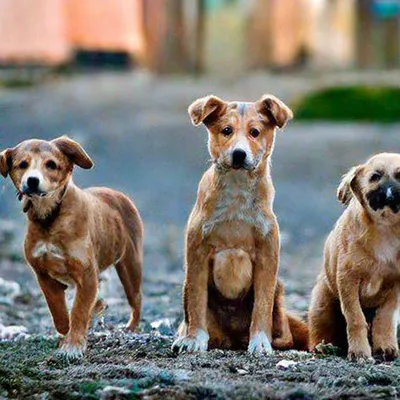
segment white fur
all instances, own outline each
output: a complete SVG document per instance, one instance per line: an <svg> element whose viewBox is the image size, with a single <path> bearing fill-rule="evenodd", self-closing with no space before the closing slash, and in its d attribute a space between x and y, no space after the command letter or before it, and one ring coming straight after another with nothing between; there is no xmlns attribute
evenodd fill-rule
<svg viewBox="0 0 400 400"><path fill-rule="evenodd" d="M202 230L203 238L207 237L212 231L218 223L233 221L238 221L243 222L253 227L265 237L269 234L271 223L265 216L262 209L259 205L260 199L256 199L255 189L256 185L249 178L245 171L233 171L227 173L219 193L219 199L214 210L212 217L208 220L204 222Z"/></svg>
<svg viewBox="0 0 400 400"><path fill-rule="evenodd" d="M59 248L51 243L46 243L42 241L38 241L35 247L33 248L32 253L32 257L35 258L41 258L45 256L55 259L59 260L63 260L65 259L63 251Z"/></svg>
<svg viewBox="0 0 400 400"><path fill-rule="evenodd" d="M69 245L68 254L69 258L70 258L79 262L85 266L88 262L88 255L89 239L88 237L84 240L78 240Z"/></svg>
<svg viewBox="0 0 400 400"><path fill-rule="evenodd" d="M247 138L246 137L242 137L237 141L235 145L231 151L231 155L235 150L243 150L246 154L246 163L250 165L253 165L253 161L254 163L252 152Z"/></svg>
<svg viewBox="0 0 400 400"><path fill-rule="evenodd" d="M202 329L198 329L195 337L185 336L180 337L176 339L172 346L172 349L177 349L179 353L188 352L186 353L199 352L203 352L207 350L208 346L209 336L207 332Z"/></svg>
<svg viewBox="0 0 400 400"><path fill-rule="evenodd" d="M273 350L270 342L265 333L261 331L251 337L248 347L248 352L252 354L257 353L264 353L269 354L273 353Z"/></svg>
<svg viewBox="0 0 400 400"><path fill-rule="evenodd" d="M86 346L87 348L86 342L83 343L79 345L75 346L67 342L64 342L61 346L61 348L56 352L59 356L67 358L68 360L72 360L82 358L84 354L86 351Z"/></svg>
<svg viewBox="0 0 400 400"><path fill-rule="evenodd" d="M376 278L371 280L366 287L365 291L365 295L369 297L374 297L379 291L382 285L382 279L378 277L374 277Z"/></svg>

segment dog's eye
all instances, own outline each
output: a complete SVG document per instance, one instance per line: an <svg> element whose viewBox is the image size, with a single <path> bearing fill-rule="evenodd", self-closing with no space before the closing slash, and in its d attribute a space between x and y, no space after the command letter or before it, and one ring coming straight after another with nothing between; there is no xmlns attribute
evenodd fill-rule
<svg viewBox="0 0 400 400"><path fill-rule="evenodd" d="M52 170L58 169L57 168L57 164L52 160L50 160L46 162L46 168Z"/></svg>
<svg viewBox="0 0 400 400"><path fill-rule="evenodd" d="M372 174L370 178L370 182L377 182L382 178L382 174L378 172L376 172Z"/></svg>
<svg viewBox="0 0 400 400"><path fill-rule="evenodd" d="M228 127L223 128L222 133L223 135L227 136L231 135L233 131L231 127L227 126Z"/></svg>
<svg viewBox="0 0 400 400"><path fill-rule="evenodd" d="M399 171L394 174L394 178L399 181L400 181L400 171Z"/></svg>
<svg viewBox="0 0 400 400"><path fill-rule="evenodd" d="M28 167L28 162L24 160L25 161L21 161L19 165L19 168L22 169L27 169Z"/></svg>
<svg viewBox="0 0 400 400"><path fill-rule="evenodd" d="M250 131L250 135L255 138L259 136L260 132L257 129L253 128Z"/></svg>

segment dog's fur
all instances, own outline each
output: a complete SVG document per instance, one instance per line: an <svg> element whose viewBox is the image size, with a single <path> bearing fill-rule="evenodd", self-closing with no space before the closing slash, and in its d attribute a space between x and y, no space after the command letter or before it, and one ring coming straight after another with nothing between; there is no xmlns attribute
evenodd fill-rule
<svg viewBox="0 0 400 400"><path fill-rule="evenodd" d="M101 311L103 307L102 301L97 299L99 274L114 263L132 310L130 320L127 326L130 330L134 330L140 320L141 302L142 249L143 226L138 211L130 200L122 194L107 188L93 188L82 190L73 184L72 175L74 165L89 170L94 163L78 143L64 136L51 141L35 140L24 141L15 147L4 151L0 155L0 172L5 177L10 176L17 190L18 196L27 215L28 224L24 247L26 260L33 269L46 300L57 330L60 334L65 335L61 345L61 351L72 357L81 356L85 350L87 329L93 315ZM70 317L68 312L64 292L67 286L75 286L76 293Z"/></svg>
<svg viewBox="0 0 400 400"><path fill-rule="evenodd" d="M189 108L189 114L194 125L205 124L209 135L208 145L213 164L204 175L199 185L197 201L189 219L186 238L186 268L183 296L185 318L179 330L179 337L172 346L176 351L205 351L208 347L239 348L246 346L250 352L272 352L271 344L277 348L307 348L307 327L302 321L286 313L283 307L283 286L277 283L279 255L279 230L277 221L272 209L274 190L271 178L269 161L273 148L276 127L283 128L292 117L292 111L274 96L266 95L254 103L226 102L214 96L209 96L197 100Z"/></svg>
<svg viewBox="0 0 400 400"><path fill-rule="evenodd" d="M313 290L309 314L310 346L312 351L319 342L331 343L347 351L350 359L363 360L375 355L388 360L398 356L398 347L396 329L400 282L400 192L400 154L383 153L373 157L364 164L353 168L344 177L338 189L338 199L348 206L336 224L326 241L324 257L324 267ZM369 340L372 342L372 352Z"/></svg>

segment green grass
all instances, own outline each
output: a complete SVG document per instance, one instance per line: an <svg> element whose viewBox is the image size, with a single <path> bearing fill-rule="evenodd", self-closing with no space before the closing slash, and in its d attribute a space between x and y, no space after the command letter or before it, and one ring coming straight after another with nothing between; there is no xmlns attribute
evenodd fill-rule
<svg viewBox="0 0 400 400"><path fill-rule="evenodd" d="M0 80L0 88L11 89L20 89L33 87L37 82L33 79L28 77L24 77L18 78L14 77L16 78Z"/></svg>
<svg viewBox="0 0 400 400"><path fill-rule="evenodd" d="M387 123L400 122L400 88L382 87L378 88L354 86L352 87L340 87L324 89L307 95L303 98L295 105L294 110L296 120L316 120L339 121L357 121Z"/></svg>

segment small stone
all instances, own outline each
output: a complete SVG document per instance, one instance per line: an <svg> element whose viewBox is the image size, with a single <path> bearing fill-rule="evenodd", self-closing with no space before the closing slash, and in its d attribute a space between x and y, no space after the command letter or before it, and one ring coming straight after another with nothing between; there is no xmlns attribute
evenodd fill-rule
<svg viewBox="0 0 400 400"><path fill-rule="evenodd" d="M237 369L237 373L240 375L245 375L249 374L249 371L248 371L244 369Z"/></svg>
<svg viewBox="0 0 400 400"><path fill-rule="evenodd" d="M296 365L297 363L295 361L289 360L280 360L276 365L277 368L280 369L285 370L292 366Z"/></svg>
<svg viewBox="0 0 400 400"><path fill-rule="evenodd" d="M368 384L368 380L365 377L361 376L357 379L357 380L359 384L363 385L367 385Z"/></svg>
<svg viewBox="0 0 400 400"><path fill-rule="evenodd" d="M12 304L15 298L20 295L21 291L20 285L16 282L6 280L0 277L0 303L9 305Z"/></svg>
<svg viewBox="0 0 400 400"><path fill-rule="evenodd" d="M132 393L130 390L125 388L113 386L107 386L99 392L101 400L102 399L108 399L113 398L115 399L120 398L124 398Z"/></svg>
<svg viewBox="0 0 400 400"><path fill-rule="evenodd" d="M172 335L174 332L173 324L170 319L166 318L164 318L151 322L151 325L150 323L152 329L157 331L159 334L164 335Z"/></svg>
<svg viewBox="0 0 400 400"><path fill-rule="evenodd" d="M0 341L5 341L18 340L24 338L28 336L28 331L26 327L22 326L10 325L12 326L5 326L1 324L0 325Z"/></svg>

